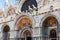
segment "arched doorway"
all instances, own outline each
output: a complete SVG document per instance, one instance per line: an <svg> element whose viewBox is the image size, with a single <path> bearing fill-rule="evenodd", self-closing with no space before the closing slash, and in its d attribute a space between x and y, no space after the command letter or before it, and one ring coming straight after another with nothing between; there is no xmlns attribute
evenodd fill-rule
<svg viewBox="0 0 60 40"><path fill-rule="evenodd" d="M47 40L50 39L50 40L53 40L54 39L54 40L57 40L57 39L54 39L54 38L57 38L57 26L58 26L58 22L56 18L52 16L47 17L43 22L43 24L42 24L42 36L43 36L43 40ZM56 37L54 37L51 35L51 32L53 32L54 30L56 30L54 33L52 33L52 34L55 34L54 36L56 36ZM54 29L53 31L50 30ZM52 38L51 37L52 36ZM55 34L56 33L56 34ZM53 38L53 39L52 38Z"/></svg>
<svg viewBox="0 0 60 40"><path fill-rule="evenodd" d="M21 40L32 40L31 33L29 30L27 30L23 32L22 35Z"/></svg>
<svg viewBox="0 0 60 40"><path fill-rule="evenodd" d="M53 30L50 30L50 36L51 40L57 40L57 33L55 29L51 29Z"/></svg>
<svg viewBox="0 0 60 40"><path fill-rule="evenodd" d="M3 40L9 40L9 35L11 34L8 33L10 30L9 26L7 24L5 27L4 25L3 32Z"/></svg>
<svg viewBox="0 0 60 40"><path fill-rule="evenodd" d="M25 15L22 16L18 19L18 21L16 22L16 25L18 29L18 32L16 32L20 34L20 37L18 38L18 40L21 39L21 40L28 40L28 39L31 40L31 32L29 31L32 28L32 22L29 17ZM21 34L23 35L23 37L21 37ZM25 29L29 29L25 31ZM22 31L19 33L19 31ZM22 34L21 32L23 32ZM30 36L28 36L29 34ZM24 33L26 33L24 34ZM23 31L24 31L24 32Z"/></svg>

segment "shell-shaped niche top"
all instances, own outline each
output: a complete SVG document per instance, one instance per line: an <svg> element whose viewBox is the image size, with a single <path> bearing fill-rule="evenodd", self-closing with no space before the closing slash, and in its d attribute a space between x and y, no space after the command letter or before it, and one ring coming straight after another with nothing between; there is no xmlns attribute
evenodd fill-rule
<svg viewBox="0 0 60 40"><path fill-rule="evenodd" d="M26 0L23 4L21 10L22 11L27 12L25 11L29 9L29 5L32 9L34 7L31 5L35 5L33 6L37 7L37 1L35 0Z"/></svg>

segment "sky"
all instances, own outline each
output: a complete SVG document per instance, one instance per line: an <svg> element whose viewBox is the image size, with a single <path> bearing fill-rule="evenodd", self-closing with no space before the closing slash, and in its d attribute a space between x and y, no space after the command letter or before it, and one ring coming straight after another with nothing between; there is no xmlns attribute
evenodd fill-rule
<svg viewBox="0 0 60 40"><path fill-rule="evenodd" d="M5 0L0 0L0 9L1 7L3 11L5 7ZM15 6L15 0L8 0L8 2L9 6L11 2L13 6L14 4Z"/></svg>

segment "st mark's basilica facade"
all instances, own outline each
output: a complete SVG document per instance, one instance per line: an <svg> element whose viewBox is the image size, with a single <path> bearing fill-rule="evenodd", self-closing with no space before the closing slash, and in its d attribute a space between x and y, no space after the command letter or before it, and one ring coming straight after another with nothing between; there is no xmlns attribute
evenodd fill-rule
<svg viewBox="0 0 60 40"><path fill-rule="evenodd" d="M6 0L5 3L5 10L3 11L0 7L0 40L60 40L60 0L16 0L16 4L14 7L12 4L8 5L8 0Z"/></svg>

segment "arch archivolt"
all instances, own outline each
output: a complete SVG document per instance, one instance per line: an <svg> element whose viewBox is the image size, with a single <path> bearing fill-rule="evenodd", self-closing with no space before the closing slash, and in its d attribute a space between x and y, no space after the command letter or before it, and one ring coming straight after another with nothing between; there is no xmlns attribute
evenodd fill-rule
<svg viewBox="0 0 60 40"><path fill-rule="evenodd" d="M31 28L33 24L33 20L30 16L24 15L20 15L22 16L18 17L15 24L17 28L20 28L19 30L21 30L19 32L20 36L19 34L20 38L23 37L24 32L28 30L31 34L32 32ZM24 26L22 25L26 22L30 23L30 26ZM19 24L21 25L21 29L20 26L16 25ZM21 22L23 24L20 24Z"/></svg>
<svg viewBox="0 0 60 40"><path fill-rule="evenodd" d="M55 38L56 38L57 37L58 33L56 32L58 32L58 28L57 30L59 24L58 21L57 16L56 15L48 14L44 16L41 21L40 25L42 28L42 36L46 36L50 38L52 37L53 39L54 37L52 36L57 36ZM52 33L56 35L51 36L53 35L50 35L50 31L53 29L57 31L54 33ZM44 38L42 39L44 40ZM57 39L55 39L55 40L56 40ZM56 33L56 34L55 34L55 33Z"/></svg>
<svg viewBox="0 0 60 40"><path fill-rule="evenodd" d="M18 16L15 23L15 27L17 27L17 29L24 26L22 25L27 22L28 24L29 22L30 27L31 25L31 28L34 23L34 19L30 16L25 15L22 15Z"/></svg>
<svg viewBox="0 0 60 40"><path fill-rule="evenodd" d="M20 4L19 5L20 10L21 10L23 3L27 0L21 0Z"/></svg>
<svg viewBox="0 0 60 40"><path fill-rule="evenodd" d="M23 28L20 32L20 38L23 37L24 37L24 32L29 31L31 37L32 35L32 30L29 28Z"/></svg>
<svg viewBox="0 0 60 40"><path fill-rule="evenodd" d="M45 15L41 20L40 25L42 28L43 22L44 22L46 18L51 17L53 17L58 21L57 17L55 15L49 14L47 15ZM58 24L59 24L59 23L58 22Z"/></svg>
<svg viewBox="0 0 60 40"><path fill-rule="evenodd" d="M8 24L4 23L6 24L3 24L1 28L3 32L4 27L7 26L10 28Z"/></svg>

